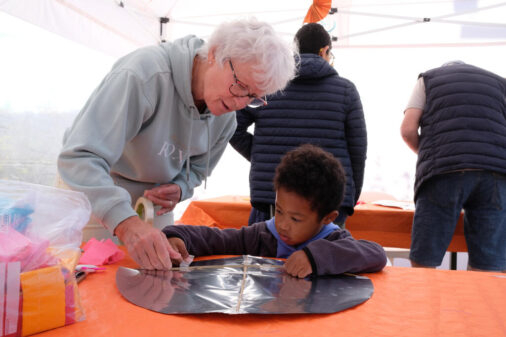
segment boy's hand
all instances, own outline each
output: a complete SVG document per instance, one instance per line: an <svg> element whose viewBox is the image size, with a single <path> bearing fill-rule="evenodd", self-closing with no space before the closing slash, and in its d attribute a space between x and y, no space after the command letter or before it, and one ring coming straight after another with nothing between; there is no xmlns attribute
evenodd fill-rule
<svg viewBox="0 0 506 337"><path fill-rule="evenodd" d="M304 251L300 250L293 253L287 260L284 266L286 272L291 275L299 278L303 278L307 276L312 273L312 268L309 260L307 256Z"/></svg>
<svg viewBox="0 0 506 337"><path fill-rule="evenodd" d="M176 252L181 254L181 258L180 259L176 259L172 258L172 262L177 262L177 264L179 264L189 256L189 254L187 250L183 240L177 237L169 237L168 240L169 244Z"/></svg>

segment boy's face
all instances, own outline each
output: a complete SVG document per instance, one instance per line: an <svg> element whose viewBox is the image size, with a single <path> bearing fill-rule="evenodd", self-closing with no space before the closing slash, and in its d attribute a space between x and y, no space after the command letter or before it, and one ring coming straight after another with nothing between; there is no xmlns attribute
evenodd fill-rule
<svg viewBox="0 0 506 337"><path fill-rule="evenodd" d="M282 241L289 245L294 246L303 243L319 233L323 226L332 221L331 215L337 216L337 211L333 212L319 221L317 212L311 208L309 201L298 194L288 191L282 187L277 190L276 197L276 202L275 223L276 229Z"/></svg>

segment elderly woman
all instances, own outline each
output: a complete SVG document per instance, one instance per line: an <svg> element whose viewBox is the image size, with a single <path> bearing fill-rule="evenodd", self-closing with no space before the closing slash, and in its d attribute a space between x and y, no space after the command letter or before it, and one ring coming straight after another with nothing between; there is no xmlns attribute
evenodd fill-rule
<svg viewBox="0 0 506 337"><path fill-rule="evenodd" d="M193 35L157 46L142 48L120 59L91 96L64 137L63 148L58 159L58 170L63 181L72 189L84 192L91 201L94 216L124 243L133 259L144 269L166 269L171 267L171 257L178 260L179 254L172 250L160 229L173 222L172 210L179 201L189 198L216 165L236 127L235 111L247 106L256 107L267 104L262 97L282 89L295 74L294 48L277 35L269 24L252 19L221 24L206 43ZM131 204L141 196L150 199L157 207L154 227L138 217Z"/></svg>

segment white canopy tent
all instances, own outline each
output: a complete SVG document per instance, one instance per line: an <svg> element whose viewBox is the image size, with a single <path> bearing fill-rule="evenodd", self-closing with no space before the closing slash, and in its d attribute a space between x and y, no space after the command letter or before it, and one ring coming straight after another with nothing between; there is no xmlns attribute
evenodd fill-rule
<svg viewBox="0 0 506 337"><path fill-rule="evenodd" d="M459 59L488 69L504 76L506 69L504 61L506 54L506 1L488 0L431 0L427 1L375 0L333 0L331 13L321 22L334 38L335 66L339 73L355 83L362 97L368 130L369 146L364 189L385 191L401 199L411 198L416 156L403 144L398 132L404 106L410 94L418 73L453 59ZM269 22L290 40L301 25L312 0L257 0L253 1L223 0L26 0L0 0L0 11L108 55L114 59L136 48L191 34L206 38L220 22L251 15ZM197 197L231 194L248 194L248 163L230 147L212 174L207 191L197 190ZM33 139L33 134L16 132L11 135L17 139L6 143L5 137L0 138L0 146L5 156L10 152L22 153L25 148L31 149L30 153L16 157L30 159L15 165L16 174L4 169L0 158L0 178L13 178L42 183L51 183L37 179L37 170L25 169L31 165L36 167L38 154L48 150L47 139ZM16 50L1 50L0 61L9 52L14 63L7 66L23 72L24 65L16 63ZM3 111L0 103L0 129L7 129L12 112ZM44 134L60 137L69 120L58 128L52 123L53 128ZM42 69L46 66L43 59L34 57L29 60ZM82 79L74 77L60 85L73 86ZM77 66L93 71L93 65L81 60ZM40 50L36 53L46 52L58 59L59 50L47 51ZM234 182L230 183L230 167L234 167ZM85 102L76 102L78 110ZM40 75L30 73L31 80ZM26 83L19 87L26 91ZM57 97L52 105L58 105ZM48 161L54 163L55 157Z"/></svg>
<svg viewBox="0 0 506 337"><path fill-rule="evenodd" d="M253 15L272 24L290 39L300 26L312 2L308 0L259 0L253 1L219 0L211 1L199 0L0 0L0 10L39 26L47 30L114 56L120 56L136 48L166 40L171 40L191 33L206 38L220 22L240 17ZM421 1L379 0L347 0L339 1L333 0L331 14L322 21L336 40L334 46L352 48L462 46L506 45L506 2L490 0L456 0L452 1L436 0Z"/></svg>

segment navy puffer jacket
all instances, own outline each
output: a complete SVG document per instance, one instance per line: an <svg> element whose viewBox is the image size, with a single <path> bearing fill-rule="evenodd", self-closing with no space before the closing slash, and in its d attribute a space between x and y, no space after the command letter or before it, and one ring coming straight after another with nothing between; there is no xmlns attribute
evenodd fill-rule
<svg viewBox="0 0 506 337"><path fill-rule="evenodd" d="M436 68L421 74L424 80L426 96L426 103L420 122L420 136L415 185L415 200L420 186L427 180L435 175L447 172L468 169L482 169L506 174L506 80L498 75L471 65L463 64Z"/></svg>
<svg viewBox="0 0 506 337"><path fill-rule="evenodd" d="M256 208L268 213L266 205L275 203L275 193L273 189L273 181L275 169L286 152L302 144L310 143L321 147L339 159L346 172L347 182L342 206L348 214L352 213L361 191L363 182L367 147L367 133L361 101L357 90L352 82L339 76L336 71L324 59L314 54L301 54L300 65L297 77L281 92L268 97L268 105L262 108L252 109L247 108L236 112L238 125L235 133L229 143L251 163L250 176L250 191L251 203ZM247 131L248 127L254 123L254 136Z"/></svg>

